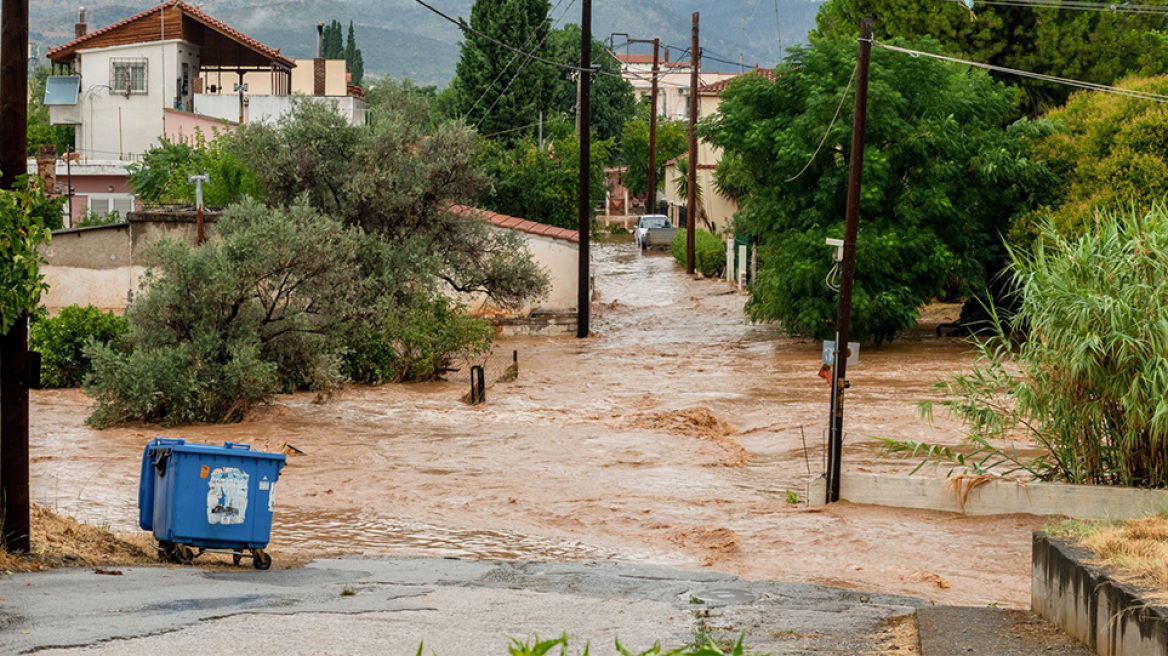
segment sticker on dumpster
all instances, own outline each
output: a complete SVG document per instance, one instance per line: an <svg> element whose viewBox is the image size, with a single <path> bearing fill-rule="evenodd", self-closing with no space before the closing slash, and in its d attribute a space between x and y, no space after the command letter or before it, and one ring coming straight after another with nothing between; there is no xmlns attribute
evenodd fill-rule
<svg viewBox="0 0 1168 656"><path fill-rule="evenodd" d="M272 482L269 487L268 506L268 513L274 512L274 498L275 482Z"/></svg>
<svg viewBox="0 0 1168 656"><path fill-rule="evenodd" d="M237 468L229 467L218 467L211 472L207 497L207 515L209 524L241 524L245 521L248 502L248 474Z"/></svg>

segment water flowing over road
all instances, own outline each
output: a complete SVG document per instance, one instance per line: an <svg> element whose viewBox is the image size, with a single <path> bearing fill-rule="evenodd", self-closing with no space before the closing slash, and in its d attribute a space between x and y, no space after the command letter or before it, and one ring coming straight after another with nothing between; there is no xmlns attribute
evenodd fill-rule
<svg viewBox="0 0 1168 656"><path fill-rule="evenodd" d="M786 336L776 326L750 323L742 312L745 298L723 281L689 279L667 253L642 254L631 245L601 243L594 248L595 287L593 337L501 338L499 353L519 352L519 379L491 387L486 405L464 406L465 369L444 382L415 385L350 386L323 404L310 394L285 395L239 424L166 429L142 424L97 431L83 425L89 402L79 390L33 392L33 499L85 521L121 530L135 530L138 462L143 444L156 435L210 443L245 442L270 451L295 446L279 482L272 554L407 554L570 561L617 560L715 570L749 578L812 582L968 605L1029 606L1030 533L1042 524L1035 516L972 517L841 503L825 508L788 503L792 494L804 500L807 479L822 472L829 391L819 372L820 343ZM846 422L845 470L907 473L916 463L885 458L870 435L955 443L960 436L951 422L931 426L915 418L913 403L929 397L935 379L969 364L968 349L956 339L935 339L926 334L863 350L851 376Z"/></svg>

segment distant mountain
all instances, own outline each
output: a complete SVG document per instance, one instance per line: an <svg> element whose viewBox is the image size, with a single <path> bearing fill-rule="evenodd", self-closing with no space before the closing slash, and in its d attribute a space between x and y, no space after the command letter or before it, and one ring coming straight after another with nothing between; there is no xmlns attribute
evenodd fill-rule
<svg viewBox="0 0 1168 656"><path fill-rule="evenodd" d="M283 3L263 0L189 0L209 13L254 38L293 57L312 57L316 50L316 23L338 20L345 26L353 20L358 46L362 48L366 73L413 78L418 84L445 86L453 76L462 35L458 28L410 0L292 0ZM627 46L625 34L637 39L659 37L670 47L671 59L677 59L690 45L691 13L700 12L702 50L706 57L702 65L709 70L737 71L739 60L746 67L774 65L780 59L779 37L784 48L805 42L821 0L744 0L740 6L727 0L593 0L593 32L597 39L608 41L621 51L647 52L646 46ZM30 39L38 55L72 38L78 4L66 0L30 0ZM86 4L89 29L98 29L155 4L138 0L92 0ZM574 0L551 0L557 25L579 22L579 4ZM432 0L433 5L451 16L469 18L473 0Z"/></svg>

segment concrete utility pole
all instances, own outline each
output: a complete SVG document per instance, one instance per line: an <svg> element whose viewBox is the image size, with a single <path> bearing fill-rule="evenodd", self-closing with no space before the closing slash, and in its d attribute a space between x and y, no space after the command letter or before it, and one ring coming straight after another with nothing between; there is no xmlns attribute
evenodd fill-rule
<svg viewBox="0 0 1168 656"><path fill-rule="evenodd" d="M578 229L579 237L577 338L586 338L589 334L590 300L591 295L590 282L590 123L591 43L592 39L591 18L591 0L582 0L582 15L581 19L582 35L580 63L579 102L577 110L580 146L578 198Z"/></svg>
<svg viewBox="0 0 1168 656"><path fill-rule="evenodd" d="M651 106L649 144L649 154L648 187L649 191L647 213L656 213L657 208L656 197L657 186L656 175L656 143L657 121L658 84L659 66L659 38L653 38L653 58L651 78Z"/></svg>
<svg viewBox="0 0 1168 656"><path fill-rule="evenodd" d="M30 552L29 487L29 463L28 316L26 312L16 318L10 329L0 337L0 503L3 507L0 528L4 548L13 552ZM18 177L26 173L27 134L28 0L2 0L0 7L0 189L14 189Z"/></svg>
<svg viewBox="0 0 1168 656"><path fill-rule="evenodd" d="M866 124L867 97L873 25L873 18L862 18L856 76L856 89L853 130L850 160L845 230L837 315L832 386L831 420L829 443L826 503L839 501L843 433L844 395L847 387L846 372L854 274Z"/></svg>
<svg viewBox="0 0 1168 656"><path fill-rule="evenodd" d="M695 226L697 219L697 179L698 154L696 128L698 118L699 52L699 12L693 12L692 19L691 68L689 134L689 160L687 182L687 217L686 227L687 237L686 268L687 274L693 275L695 271Z"/></svg>

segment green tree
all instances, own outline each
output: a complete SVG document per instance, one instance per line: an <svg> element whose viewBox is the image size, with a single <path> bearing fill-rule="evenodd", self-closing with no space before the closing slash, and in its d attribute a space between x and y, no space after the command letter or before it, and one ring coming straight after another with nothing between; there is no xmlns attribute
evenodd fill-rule
<svg viewBox="0 0 1168 656"><path fill-rule="evenodd" d="M1023 121L1011 124L1016 114L1016 91L993 81L987 74L935 60L881 50L873 51L851 333L878 342L915 323L919 305L947 289L977 290L984 277L996 271L1003 251L998 236L1011 215L1034 206L1036 190L1052 183L1048 169L1030 159L1024 135L1039 133L1046 125ZM716 173L725 186L744 191L734 231L760 240L760 266L747 308L754 319L779 319L788 331L827 339L834 334L837 295L824 284L833 263L824 238L842 238L846 201L852 104L847 101L836 122L831 121L857 61L855 40L818 40L812 47L793 49L774 82L752 75L732 83L724 93L719 112L702 124L700 134L727 154ZM936 50L935 40L896 41L909 48ZM815 155L822 138L825 148Z"/></svg>
<svg viewBox="0 0 1168 656"><path fill-rule="evenodd" d="M636 117L625 124L620 137L620 153L627 168L625 182L632 194L645 194L648 190L649 135L649 100L643 99L636 105ZM663 189L666 182L664 178L665 163L670 160L686 152L688 148L688 123L681 121L669 121L659 116L657 124L656 155L656 178L659 189Z"/></svg>
<svg viewBox="0 0 1168 656"><path fill-rule="evenodd" d="M329 24L325 26L322 42L322 56L326 59L345 59L345 47L341 23L334 18Z"/></svg>
<svg viewBox="0 0 1168 656"><path fill-rule="evenodd" d="M483 222L466 220L447 211L447 203L471 203L485 190L488 180L475 163L476 144L473 132L462 123L445 123L429 131L427 115L395 112L392 108L406 102L387 102L382 110L373 113L368 127L351 126L331 108L309 100L294 103L294 108L279 125L250 124L238 130L231 146L243 164L256 174L270 204L291 205L302 197L322 212L414 252L425 253L426 261L413 266L420 280L437 275L460 293L482 292L508 308L540 295L546 287L546 280L531 261L519 238L511 232L492 231Z"/></svg>
<svg viewBox="0 0 1168 656"><path fill-rule="evenodd" d="M36 309L42 293L47 288L39 268L44 261L38 249L43 244L49 244L52 228L61 226L61 211L63 199L47 199L42 185L37 177L20 176L13 190L0 190L0 334L6 334L17 319Z"/></svg>
<svg viewBox="0 0 1168 656"><path fill-rule="evenodd" d="M49 108L44 105L44 97L47 80L51 72L50 66L38 66L29 77L29 97L27 131L28 156L35 156L39 145L54 145L58 154L68 152L74 144L74 130L72 126L50 124Z"/></svg>
<svg viewBox="0 0 1168 656"><path fill-rule="evenodd" d="M204 203L209 206L227 205L260 193L256 176L241 165L227 144L232 138L230 133L216 133L213 140L207 140L201 131L197 129L192 143L183 141L172 142L162 137L159 145L144 153L140 161L128 166L128 183L140 200L147 205L195 204L197 188L188 179L191 174L208 174L210 180L203 185Z"/></svg>
<svg viewBox="0 0 1168 656"><path fill-rule="evenodd" d="M499 142L488 142L483 146L481 161L493 184L481 202L484 207L505 214L570 229L578 228L579 141L575 138L572 125L562 120L549 123L545 128L549 136L543 150L531 137L509 145ZM595 207L604 200L606 191L603 167L612 149L612 141L594 140L591 152L591 210L595 214Z"/></svg>
<svg viewBox="0 0 1168 656"><path fill-rule="evenodd" d="M633 113L636 100L633 86L620 76L621 68L619 62L605 44L594 39L592 45L592 66L602 72L593 75L590 93L590 122L598 137L603 140L619 136L626 122ZM572 66L579 66L582 35L580 25L570 24L552 31L543 50L548 58ZM559 81L556 86L552 103L552 110L567 116L575 116L578 98L578 76L572 71L560 68L557 72Z"/></svg>
<svg viewBox="0 0 1168 656"><path fill-rule="evenodd" d="M857 35L861 17L873 17L876 38L932 36L940 41L942 51L978 62L1109 85L1132 73L1145 76L1168 72L1168 37L1165 20L1162 14L1063 10L1044 8L977 5L975 21L966 7L956 2L939 3L928 0L829 0L820 6L814 38L833 38ZM1014 76L1001 78L1026 90L1032 115L1064 102L1073 88Z"/></svg>
<svg viewBox="0 0 1168 656"><path fill-rule="evenodd" d="M346 69L351 75L351 83L357 85L362 85L364 70L362 52L356 45L353 22L350 22L347 39L344 52L344 57L346 61Z"/></svg>
<svg viewBox="0 0 1168 656"><path fill-rule="evenodd" d="M1026 246L1038 233L1041 222L1049 219L1061 234L1072 237L1082 234L1095 223L1096 213L1102 210L1118 211L1128 209L1145 212L1168 195L1168 114L1161 104L1120 95L1097 93L1080 93L1072 96L1064 107L1047 114L1047 118L1059 126L1060 130L1035 141L1034 154L1045 161L1058 178L1048 207L1019 216L1011 232L1011 241ZM1168 77L1125 80L1119 86L1136 91L1160 94L1168 93Z"/></svg>
<svg viewBox="0 0 1168 656"><path fill-rule="evenodd" d="M455 77L451 82L453 110L477 128L481 134L499 135L507 142L532 133L540 112L549 113L557 87L557 72L550 65L535 61L495 44L476 34L468 33L463 43ZM542 51L541 47L551 30L548 0L476 0L471 10L470 26L479 32L507 45L529 52Z"/></svg>

